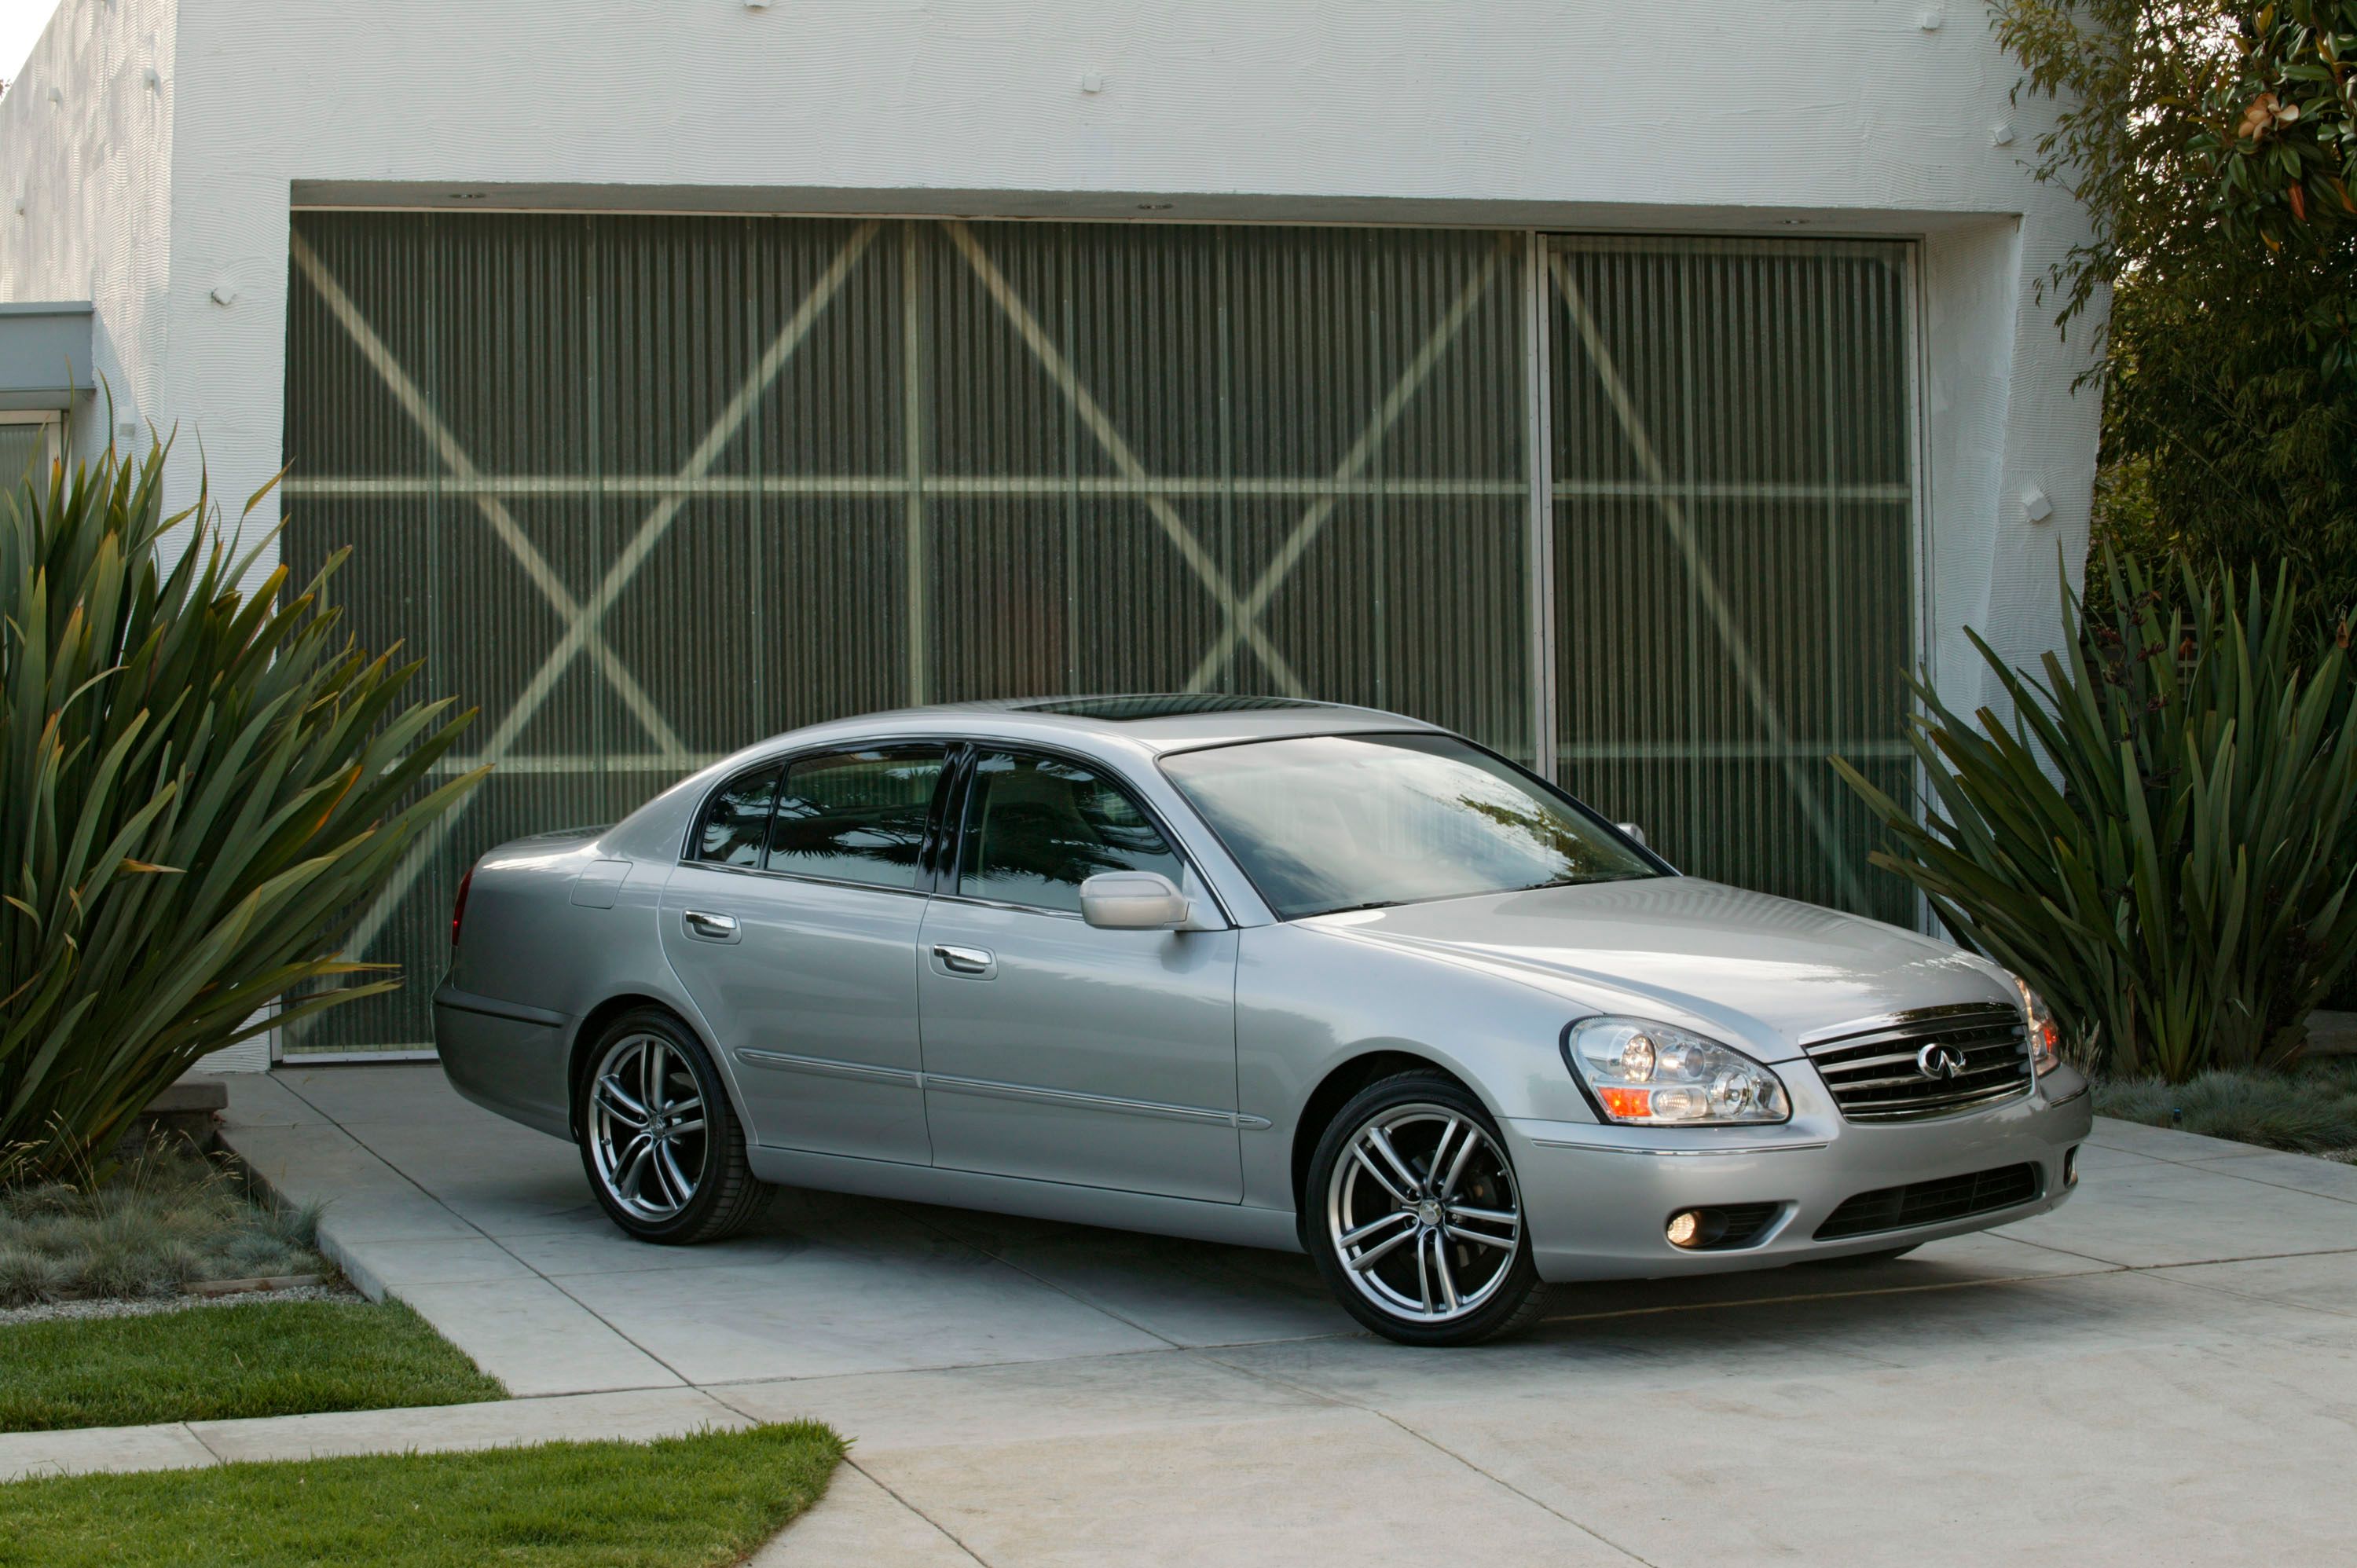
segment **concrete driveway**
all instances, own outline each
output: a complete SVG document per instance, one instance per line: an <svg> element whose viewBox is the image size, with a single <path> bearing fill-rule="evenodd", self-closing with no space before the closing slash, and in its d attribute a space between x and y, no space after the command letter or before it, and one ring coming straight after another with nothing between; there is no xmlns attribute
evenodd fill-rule
<svg viewBox="0 0 2357 1568"><path fill-rule="evenodd" d="M1878 1265L1563 1289L1536 1334L1473 1351L1412 1352L1354 1331L1302 1258L827 1195L784 1193L756 1234L685 1252L628 1242L596 1210L572 1148L464 1105L430 1066L301 1069L233 1081L229 1141L294 1198L329 1203L323 1236L357 1282L404 1298L521 1396L692 1385L748 1416L824 1418L856 1441L828 1498L762 1555L763 1563L1496 1563L1707 1564L1758 1562L2179 1563L2357 1560L2349 1468L2357 1439L2357 1168L2104 1121L2082 1157L2083 1192L2060 1213Z"/></svg>

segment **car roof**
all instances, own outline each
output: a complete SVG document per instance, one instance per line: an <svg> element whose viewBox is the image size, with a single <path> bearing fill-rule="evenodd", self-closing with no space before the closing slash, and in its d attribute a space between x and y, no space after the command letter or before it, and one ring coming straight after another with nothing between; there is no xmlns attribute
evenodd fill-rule
<svg viewBox="0 0 2357 1568"><path fill-rule="evenodd" d="M1438 726L1405 715L1370 708L1302 699L1211 693L1104 694L1000 699L908 708L864 715L850 724L893 726L924 719L926 729L968 726L987 714L989 731L1044 737L1061 732L1118 740L1153 752L1169 752L1245 741L1313 736L1405 730L1438 733Z"/></svg>

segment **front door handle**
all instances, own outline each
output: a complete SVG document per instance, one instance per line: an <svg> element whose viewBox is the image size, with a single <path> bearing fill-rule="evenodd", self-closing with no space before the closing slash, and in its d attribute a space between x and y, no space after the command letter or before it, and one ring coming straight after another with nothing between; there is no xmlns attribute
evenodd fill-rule
<svg viewBox="0 0 2357 1568"><path fill-rule="evenodd" d="M932 949L932 953L944 972L952 974L973 977L989 977L995 971L995 958L987 950L948 944L936 944Z"/></svg>
<svg viewBox="0 0 2357 1568"><path fill-rule="evenodd" d="M740 939L740 924L737 918L727 914L689 909L683 911L683 923L689 935L714 941L735 942Z"/></svg>

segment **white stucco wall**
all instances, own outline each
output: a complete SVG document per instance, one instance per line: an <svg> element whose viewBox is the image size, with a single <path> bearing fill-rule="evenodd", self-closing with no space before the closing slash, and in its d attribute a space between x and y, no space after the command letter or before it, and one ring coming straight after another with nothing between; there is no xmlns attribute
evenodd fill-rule
<svg viewBox="0 0 2357 1568"><path fill-rule="evenodd" d="M0 107L0 301L88 300L97 306L92 366L113 400L115 419L139 427L163 406L162 374L173 302L169 284L174 68L174 0L64 0ZM73 413L75 448L85 455L107 439L103 394Z"/></svg>

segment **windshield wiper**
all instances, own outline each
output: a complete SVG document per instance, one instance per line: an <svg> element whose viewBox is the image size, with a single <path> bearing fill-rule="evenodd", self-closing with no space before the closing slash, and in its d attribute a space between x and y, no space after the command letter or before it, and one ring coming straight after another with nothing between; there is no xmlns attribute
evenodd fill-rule
<svg viewBox="0 0 2357 1568"><path fill-rule="evenodd" d="M1318 909L1308 918L1339 913L1359 912L1398 907L1410 901L1404 899L1377 899L1360 903Z"/></svg>

